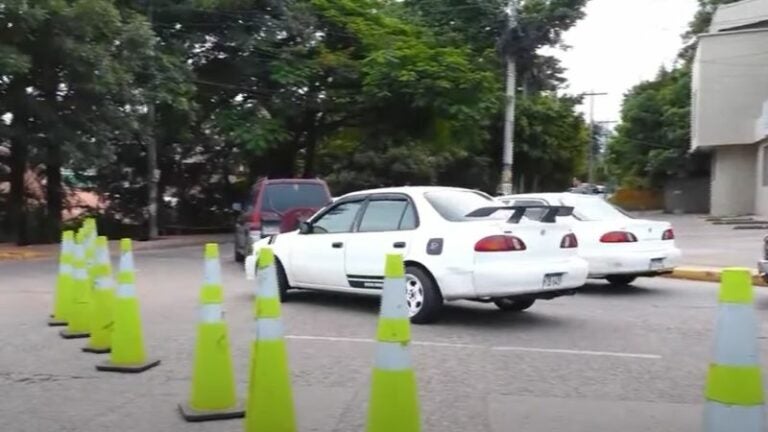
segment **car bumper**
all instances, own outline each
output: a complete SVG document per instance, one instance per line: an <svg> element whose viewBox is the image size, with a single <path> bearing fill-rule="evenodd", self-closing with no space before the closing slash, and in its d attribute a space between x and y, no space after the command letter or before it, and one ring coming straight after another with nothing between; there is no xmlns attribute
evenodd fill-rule
<svg viewBox="0 0 768 432"><path fill-rule="evenodd" d="M649 276L671 272L679 265L682 254L678 248L668 248L666 249L643 251L617 252L613 251L582 256L589 262L589 278L599 278L611 275L636 275Z"/></svg>
<svg viewBox="0 0 768 432"><path fill-rule="evenodd" d="M483 299L552 292L556 292L578 288L585 284L588 271L588 265L586 261L577 257L555 261L524 262L517 265L512 263L508 266L502 266L490 264L464 271L458 270L449 271L442 275L436 277L443 296L446 300L467 299ZM545 275L562 275L560 283L555 286L544 286Z"/></svg>

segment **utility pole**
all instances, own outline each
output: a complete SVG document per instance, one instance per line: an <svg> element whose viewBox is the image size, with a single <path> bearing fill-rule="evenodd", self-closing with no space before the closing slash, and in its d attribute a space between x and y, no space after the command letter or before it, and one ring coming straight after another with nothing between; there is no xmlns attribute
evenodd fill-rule
<svg viewBox="0 0 768 432"><path fill-rule="evenodd" d="M507 55L506 76L506 106L503 141L503 154L501 180L498 192L504 195L512 194L513 190L514 137L515 121L516 91L516 58L512 55ZM513 31L517 26L517 0L508 0L508 31Z"/></svg>
<svg viewBox="0 0 768 432"><path fill-rule="evenodd" d="M151 99L149 103L148 110L149 130L146 138L147 156L148 199L148 235L149 239L154 239L159 236L158 223L158 192L159 172L157 166L157 145L155 135L156 116L155 115L154 90L152 90ZM147 16L151 26L153 23L153 0L149 0Z"/></svg>
<svg viewBox="0 0 768 432"><path fill-rule="evenodd" d="M602 96L607 95L607 93L601 92L589 92L581 94L590 98L590 107L589 114L590 118L589 123L589 134L588 157L588 183L594 184L594 168L595 164L594 133L595 128L594 113L594 100L595 96Z"/></svg>

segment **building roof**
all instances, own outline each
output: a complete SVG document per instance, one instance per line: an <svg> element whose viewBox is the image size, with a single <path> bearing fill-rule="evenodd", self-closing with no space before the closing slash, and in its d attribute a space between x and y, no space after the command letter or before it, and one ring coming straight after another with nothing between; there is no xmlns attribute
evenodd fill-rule
<svg viewBox="0 0 768 432"><path fill-rule="evenodd" d="M768 0L743 0L741 1L719 6L714 15L710 29L711 33L734 30L747 29L763 23L768 23Z"/></svg>

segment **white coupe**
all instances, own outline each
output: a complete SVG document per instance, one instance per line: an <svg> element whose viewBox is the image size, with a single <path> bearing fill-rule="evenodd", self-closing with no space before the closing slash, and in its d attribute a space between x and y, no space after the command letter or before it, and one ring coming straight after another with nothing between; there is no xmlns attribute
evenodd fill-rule
<svg viewBox="0 0 768 432"><path fill-rule="evenodd" d="M639 276L651 277L671 272L680 261L681 252L675 245L673 228L669 222L654 221L634 218L599 197L569 193L544 193L540 194L525 194L508 196L497 198L506 205L560 205L573 207L574 211L570 216L558 218L558 221L569 224L579 240L579 254L589 262L589 277L595 279L605 279L613 285L626 285L632 283ZM536 215L531 211L527 216L535 219Z"/></svg>
<svg viewBox="0 0 768 432"><path fill-rule="evenodd" d="M413 323L426 323L436 320L444 302L463 299L495 303L501 310L520 311L527 309L538 299L549 299L572 294L585 283L588 265L577 253L578 242L568 225L554 222L557 215L569 214L572 209L560 206L508 207L479 191L441 187L402 187L355 192L341 197L300 226L298 231L281 234L256 242L253 248L255 254L266 245L272 246L277 258L278 278L282 297L291 288L311 289L347 293L379 294L382 286L385 254L394 252L403 254L406 266L407 302ZM543 221L531 221L523 218L525 213L534 210L543 212Z"/></svg>

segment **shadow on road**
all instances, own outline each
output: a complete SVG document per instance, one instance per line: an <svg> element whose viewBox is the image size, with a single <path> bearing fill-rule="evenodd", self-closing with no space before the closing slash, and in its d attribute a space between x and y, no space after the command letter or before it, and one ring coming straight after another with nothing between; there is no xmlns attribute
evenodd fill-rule
<svg viewBox="0 0 768 432"><path fill-rule="evenodd" d="M642 283L642 281L636 282L630 285L624 286L614 286L604 282L596 281L588 281L588 283L578 291L577 296L605 296L618 297L641 296L659 296L663 294L657 289L649 289L637 285Z"/></svg>

